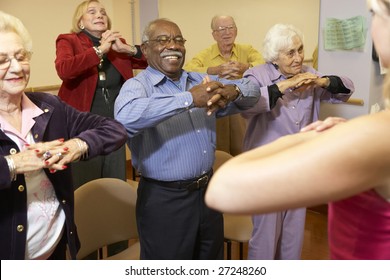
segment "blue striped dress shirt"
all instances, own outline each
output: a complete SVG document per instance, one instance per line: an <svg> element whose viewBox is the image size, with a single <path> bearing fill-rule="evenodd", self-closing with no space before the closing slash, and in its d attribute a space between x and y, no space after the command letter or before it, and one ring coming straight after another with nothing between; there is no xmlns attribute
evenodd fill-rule
<svg viewBox="0 0 390 280"><path fill-rule="evenodd" d="M213 166L216 143L216 118L246 110L256 104L260 94L259 87L247 79L233 80L222 80L212 75L211 80L217 80L225 84L235 84L240 88L242 95L226 107L209 116L205 108L197 108L193 106L192 94L187 90L202 82L205 74L183 71L180 80L176 81L171 80L162 73L150 66L135 77L130 79L125 82L116 100L114 112L115 118L125 126L129 137L128 144L131 151L132 163L139 173L146 177L164 181L174 181L192 179L200 176L210 170Z"/></svg>

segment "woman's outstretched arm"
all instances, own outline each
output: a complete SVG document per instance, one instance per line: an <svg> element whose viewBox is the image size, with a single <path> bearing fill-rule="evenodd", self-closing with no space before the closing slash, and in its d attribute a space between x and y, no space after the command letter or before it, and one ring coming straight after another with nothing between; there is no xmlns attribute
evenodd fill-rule
<svg viewBox="0 0 390 280"><path fill-rule="evenodd" d="M263 213L299 207L316 205L344 198L372 188L385 188L390 176L390 147L388 140L390 136L390 112L386 111L377 114L357 118L322 132L311 131L285 136L269 144L247 152L237 156L220 167L213 177L206 193L206 203L211 207L223 212L238 213Z"/></svg>

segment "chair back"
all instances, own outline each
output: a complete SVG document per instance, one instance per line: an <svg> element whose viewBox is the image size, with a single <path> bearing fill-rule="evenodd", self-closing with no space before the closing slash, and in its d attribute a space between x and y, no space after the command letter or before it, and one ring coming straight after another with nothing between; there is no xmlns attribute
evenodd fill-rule
<svg viewBox="0 0 390 280"><path fill-rule="evenodd" d="M215 171L224 163L228 160L234 157L230 154L224 151L220 150L216 150L215 153L215 159L213 167L214 172Z"/></svg>
<svg viewBox="0 0 390 280"><path fill-rule="evenodd" d="M81 244L81 248L77 255L77 259L81 259L87 256L93 252L105 246L116 242L138 238L135 210L137 193L135 187L124 181L114 178L100 178L86 183L80 187L75 192L75 221Z"/></svg>
<svg viewBox="0 0 390 280"><path fill-rule="evenodd" d="M239 242L240 246L239 253L240 259L244 259L244 255L243 244L249 241L251 237L253 229L252 219L250 215L239 215L227 214L223 213L224 225L224 239L227 244L227 251L226 258L231 260L231 245L232 241ZM220 166L233 157L232 155L224 151L216 150L215 153L215 160L213 168L215 172Z"/></svg>

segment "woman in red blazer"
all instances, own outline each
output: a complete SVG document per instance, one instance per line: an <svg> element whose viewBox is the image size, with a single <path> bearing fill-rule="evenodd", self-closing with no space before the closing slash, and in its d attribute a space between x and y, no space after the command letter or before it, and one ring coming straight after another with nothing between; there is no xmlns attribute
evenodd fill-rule
<svg viewBox="0 0 390 280"><path fill-rule="evenodd" d="M111 31L111 22L102 4L96 0L89 0L81 3L76 9L72 23L72 33L59 35L56 41L56 57L55 64L58 75L63 81L58 94L60 98L78 110L91 112L100 115L113 118L114 102L124 81L133 77L133 69L143 69L148 65L139 47L128 45L118 32ZM82 162L74 164L74 187L76 188L93 179L104 177L112 177L126 180L126 159L125 146L118 151L107 156L97 158L89 162Z"/></svg>
<svg viewBox="0 0 390 280"><path fill-rule="evenodd" d="M63 81L58 94L62 100L81 111L87 111L100 115L113 118L114 103L122 85L125 81L133 76L133 69L145 69L147 64L139 46L128 45L119 33L111 30L111 22L102 4L96 0L89 0L83 2L77 7L72 20L72 33L59 35L56 41L56 56L55 65L58 75ZM87 162L72 163L74 187L75 189L87 182L97 178L110 177L126 180L126 157L125 144L122 148L108 155L97 157ZM124 246L109 246L109 253L115 253Z"/></svg>

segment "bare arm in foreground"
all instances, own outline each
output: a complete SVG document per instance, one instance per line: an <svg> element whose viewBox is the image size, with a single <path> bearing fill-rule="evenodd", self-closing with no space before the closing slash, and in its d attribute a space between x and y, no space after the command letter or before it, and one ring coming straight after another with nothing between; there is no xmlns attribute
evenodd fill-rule
<svg viewBox="0 0 390 280"><path fill-rule="evenodd" d="M316 205L348 197L361 192L374 188L384 196L388 195L390 187L390 151L390 146L388 142L390 138L390 111L385 111L377 114L365 116L343 123L323 132L312 131L300 133L283 137L269 144L237 156L219 168L213 177L206 193L206 203L211 207L227 213L263 213L298 207Z"/></svg>

